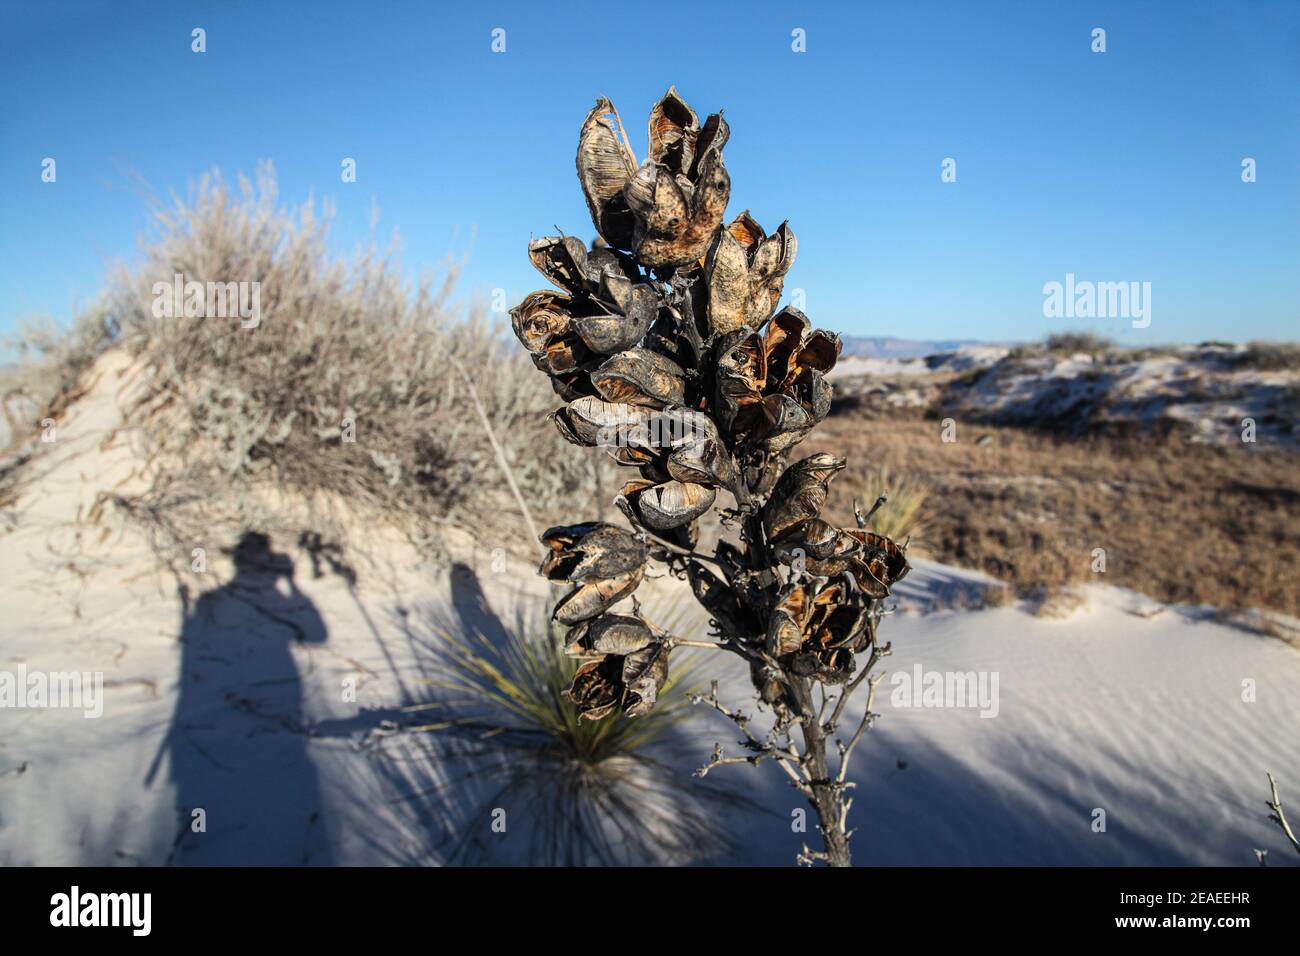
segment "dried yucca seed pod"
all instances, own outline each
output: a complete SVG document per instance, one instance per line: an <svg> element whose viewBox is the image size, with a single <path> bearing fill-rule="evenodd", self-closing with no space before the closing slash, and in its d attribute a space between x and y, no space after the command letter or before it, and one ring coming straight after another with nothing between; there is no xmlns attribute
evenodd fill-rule
<svg viewBox="0 0 1300 956"><path fill-rule="evenodd" d="M784 222L771 237L766 236L762 228L746 211L726 228L719 231L710 246L705 266L705 275L708 289L707 308L709 330L714 334L724 334L746 326L757 329L771 316L779 301L785 275L793 264L797 250L797 240Z"/></svg>
<svg viewBox="0 0 1300 956"><path fill-rule="evenodd" d="M846 648L806 649L791 656L790 671L797 676L811 678L825 684L836 685L845 683L852 677L855 665L854 653Z"/></svg>
<svg viewBox="0 0 1300 956"><path fill-rule="evenodd" d="M610 655L589 662L579 667L569 688L564 691L562 696L574 703L580 719L599 720L620 708L629 717L641 716L652 709L668 675L668 649L661 644L652 644L627 655Z"/></svg>
<svg viewBox="0 0 1300 956"><path fill-rule="evenodd" d="M674 176L668 168L646 163L629 182L624 191L625 201L636 217L633 251L638 261L644 266L663 271L693 262L704 256L715 233L721 224L730 193L730 181L719 151L708 153L700 169L698 181L692 184L684 176Z"/></svg>
<svg viewBox="0 0 1300 956"><path fill-rule="evenodd" d="M567 296L547 290L530 293L518 306L510 310L512 326L515 335L530 353L542 352L552 343L568 337L572 330L571 299Z"/></svg>
<svg viewBox="0 0 1300 956"><path fill-rule="evenodd" d="M805 521L818 516L829 494L829 484L833 477L845 467L845 461L826 453L817 453L788 466L777 481L772 493L764 507L762 517L764 530L769 540L777 540L786 532Z"/></svg>
<svg viewBox="0 0 1300 956"><path fill-rule="evenodd" d="M829 582L820 587L812 601L805 630L808 642L818 648L829 650L842 649L854 652L860 649L868 620L868 609L860 602L851 600L843 584L836 582Z"/></svg>
<svg viewBox="0 0 1300 956"><path fill-rule="evenodd" d="M762 440L764 446L770 454L780 454L802 441L819 420L812 411L797 399L789 395L767 396L759 407L763 417L755 424L754 437Z"/></svg>
<svg viewBox="0 0 1300 956"><path fill-rule="evenodd" d="M660 413L660 420L670 423L660 428L660 434L675 434L674 430L680 430L681 438L672 438L673 450L667 460L667 471L674 478L681 482L727 487L733 478L731 457L712 420L704 413L678 408Z"/></svg>
<svg viewBox="0 0 1300 956"><path fill-rule="evenodd" d="M719 338L714 347L716 364L714 406L722 426L738 438L744 438L757 420L757 406L762 402L767 376L766 358L760 337L745 326Z"/></svg>
<svg viewBox="0 0 1300 956"><path fill-rule="evenodd" d="M853 556L860 549L857 541L821 518L813 518L798 523L779 535L772 544L773 552L779 561L788 565L801 558L807 573L819 576L832 576L847 568L844 564L836 565L835 561L843 561Z"/></svg>
<svg viewBox="0 0 1300 956"><path fill-rule="evenodd" d="M653 531L668 531L688 524L709 510L716 499L716 491L709 486L672 480L657 482L638 478L625 484L614 502L622 511L639 524Z"/></svg>
<svg viewBox="0 0 1300 956"><path fill-rule="evenodd" d="M764 332L764 345L768 366L768 387L770 391L781 391L791 388L802 375L811 370L825 374L832 370L839 357L841 342L836 334L823 330L813 330L806 316L794 308L787 306L774 316Z"/></svg>
<svg viewBox="0 0 1300 956"><path fill-rule="evenodd" d="M773 317L765 332L764 347L767 358L767 393L780 397L765 402L765 413L768 423L764 432L770 452L779 453L798 441L830 412L831 387L824 377L836 364L841 346L838 336L822 330L812 330L806 318L796 310L788 307Z"/></svg>
<svg viewBox="0 0 1300 956"><path fill-rule="evenodd" d="M658 695L667 681L668 671L669 649L663 643L657 643L623 657L622 679L625 690L622 707L624 715L628 717L644 716L657 704Z"/></svg>
<svg viewBox="0 0 1300 956"><path fill-rule="evenodd" d="M637 164L612 104L607 98L601 98L589 113L581 129L576 162L578 174L592 219L598 233L611 246L618 249L631 249L636 222L624 197L624 186L637 171Z"/></svg>
<svg viewBox="0 0 1300 956"><path fill-rule="evenodd" d="M796 365L795 358L805 339L811 332L811 323L801 311L788 306L772 317L763 334L763 347L767 359L768 381L773 391L778 391L791 379L790 370Z"/></svg>
<svg viewBox="0 0 1300 956"><path fill-rule="evenodd" d="M705 269L707 285L707 318L709 331L716 335L733 332L747 325L746 306L750 291L748 257L746 249L733 235L732 228L720 230L710 246L707 255Z"/></svg>
<svg viewBox="0 0 1300 956"><path fill-rule="evenodd" d="M796 360L795 367L795 381L809 370L825 374L830 372L837 363L843 345L836 334L822 329L816 329L805 340Z"/></svg>
<svg viewBox="0 0 1300 956"><path fill-rule="evenodd" d="M870 596L878 598L887 597L893 585L904 578L911 569L902 547L889 538L871 531L856 529L845 529L843 533L860 543L860 549L857 556L864 573L855 573L855 578L862 590Z"/></svg>
<svg viewBox="0 0 1300 956"><path fill-rule="evenodd" d="M670 87L668 91L652 109L648 124L649 160L667 168L675 175L688 174L691 168L695 146L700 130L698 118L694 111L678 94L675 87Z"/></svg>
<svg viewBox="0 0 1300 956"><path fill-rule="evenodd" d="M610 280L628 283L640 278L635 262L626 255L606 246L594 246L589 251L581 240L572 236L551 236L529 242L528 253L531 263L550 281L573 296L599 295L605 282Z"/></svg>
<svg viewBox="0 0 1300 956"><path fill-rule="evenodd" d="M643 280L640 271L635 261L630 255L612 248L597 236L588 252L586 258L586 275L588 288L597 292L602 289L605 282L611 280L635 283Z"/></svg>
<svg viewBox="0 0 1300 956"><path fill-rule="evenodd" d="M652 409L623 403L606 402L595 396L584 396L572 401L565 407L555 411L552 416L561 434L571 443L585 447L598 447L616 451L622 447L647 452L647 460L651 459L656 446L651 444L652 423L656 412Z"/></svg>
<svg viewBox="0 0 1300 956"><path fill-rule="evenodd" d="M549 550L539 569L539 573L551 580L581 581L611 577L643 566L648 556L644 542L629 530L603 522L587 522L581 524L552 527L542 534L541 541Z"/></svg>
<svg viewBox="0 0 1300 956"><path fill-rule="evenodd" d="M721 151L729 139L731 129L720 112L709 115L696 139L693 159L687 177L693 183L697 183L703 178L705 162L715 155L721 160Z"/></svg>
<svg viewBox="0 0 1300 956"><path fill-rule="evenodd" d="M543 350L531 353L530 357L535 367L553 377L569 376L579 371L592 357L590 352L581 340L576 336L566 336L553 341Z"/></svg>
<svg viewBox="0 0 1300 956"><path fill-rule="evenodd" d="M553 610L553 618L563 625L573 625L601 614L620 601L634 593L644 576L644 567L639 567L634 570L608 578L593 579L579 585L559 600Z"/></svg>
<svg viewBox="0 0 1300 956"><path fill-rule="evenodd" d="M775 456L801 441L811 429L829 413L832 389L824 374L834 366L840 347L838 337L820 330L813 331L805 316L789 307L772 318L761 337L744 326L715 340L716 363L714 405L721 422L735 441L748 447L760 447Z"/></svg>
<svg viewBox="0 0 1300 956"><path fill-rule="evenodd" d="M594 397L580 397L552 414L557 427L566 439L577 445L603 448L620 464L642 467L654 465L668 477L684 482L717 486L725 486L731 478L730 458L712 422L705 414L678 406L671 406L658 410L642 405L606 402Z"/></svg>
<svg viewBox="0 0 1300 956"><path fill-rule="evenodd" d="M593 385L601 396L611 403L622 403L659 408L669 405L681 405L685 400L685 379L683 370L669 358L647 349L635 348L614 355L603 363L591 376Z"/></svg>
<svg viewBox="0 0 1300 956"><path fill-rule="evenodd" d="M645 648L657 640L645 622L634 616L606 613L578 625L569 632L565 649L567 655L577 657L592 657L610 654L626 655Z"/></svg>
<svg viewBox="0 0 1300 956"><path fill-rule="evenodd" d="M553 616L559 622L572 625L596 616L635 591L643 576L648 550L644 542L630 531L603 522L590 522L583 524L550 528L540 538L549 550L539 569L541 574L551 580L577 582L579 586L563 597L555 606Z"/></svg>
<svg viewBox="0 0 1300 956"><path fill-rule="evenodd" d="M908 574L910 566L901 547L891 540L873 532L857 529L839 529L818 517L797 523L781 534L773 544L773 553L781 563L792 565L798 562L804 572L817 577L833 578L847 573L852 576L862 594L872 599L883 599L889 595L891 586Z"/></svg>
<svg viewBox="0 0 1300 956"><path fill-rule="evenodd" d="M568 689L562 692L562 696L574 703L580 719L599 720L609 715L619 706L624 692L622 684L622 658L608 655L579 666Z"/></svg>
<svg viewBox="0 0 1300 956"><path fill-rule="evenodd" d="M587 249L582 240L571 236L547 237L529 242L528 253L531 262L549 281L573 295L577 295L588 290L587 267Z"/></svg>
<svg viewBox="0 0 1300 956"><path fill-rule="evenodd" d="M625 296L620 294L622 302L614 304L624 311L615 311L603 307L573 319L574 328L585 344L595 353L612 354L635 346L646 334L657 313L656 297L652 288L644 283L628 286ZM607 277L603 286L608 290L616 287L618 280Z"/></svg>
<svg viewBox="0 0 1300 956"><path fill-rule="evenodd" d="M867 609L860 603L851 601L842 584L829 582L820 586L793 581L782 590L769 623L766 646L770 654L779 656L807 649L817 652L842 648L855 651L867 625Z"/></svg>
<svg viewBox="0 0 1300 956"><path fill-rule="evenodd" d="M809 595L803 583L793 582L783 587L768 623L767 638L767 652L777 657L797 651L804 643L804 625L808 616Z"/></svg>

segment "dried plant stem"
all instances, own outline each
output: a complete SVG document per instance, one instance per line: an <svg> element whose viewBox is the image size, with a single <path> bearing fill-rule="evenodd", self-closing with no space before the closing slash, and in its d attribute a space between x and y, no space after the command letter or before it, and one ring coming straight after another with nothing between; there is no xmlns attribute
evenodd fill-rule
<svg viewBox="0 0 1300 956"><path fill-rule="evenodd" d="M539 547L544 553L545 549L540 543L540 535L527 503L519 489L503 449L497 439L485 409L470 378L461 363L453 357L449 357L451 362L460 374L468 390L472 402L494 453L499 466L528 526L531 539L539 543Z"/></svg>
<svg viewBox="0 0 1300 956"><path fill-rule="evenodd" d="M864 733L874 721L875 715L872 710L877 686L883 679L884 673L872 675L868 683L868 694L863 717L848 744L841 747L840 754L840 764L838 778L841 782L845 781L849 761L852 751ZM864 674L870 672L864 670Z"/></svg>
<svg viewBox="0 0 1300 956"><path fill-rule="evenodd" d="M661 540L656 541L656 546L673 553L694 559L710 563L721 568L721 563L716 558L685 548L679 546L667 541Z"/></svg>
<svg viewBox="0 0 1300 956"><path fill-rule="evenodd" d="M826 752L826 735L823 726L817 721L812 692L812 682L806 678L794 681L794 696L800 711L805 756L811 792L810 800L817 814L825 848L824 853L814 854L806 862L821 860L835 867L846 867L851 865L847 834L841 825L841 803L843 787L839 781L831 778Z"/></svg>
<svg viewBox="0 0 1300 956"><path fill-rule="evenodd" d="M795 787L811 799L812 794L806 775L802 776L794 768L804 768L805 758L800 755L792 743L787 742L786 747L778 748L770 738L768 742L759 741L748 727L749 717L738 711L730 711L720 703L717 694L718 684L715 679L712 684L710 697L696 695L692 701L696 703L707 703L721 714L734 722L745 735L744 745L753 752L747 756L725 757L721 745L716 745L712 756L708 764L696 771L695 776L702 777L717 766L744 763L756 765L766 758L778 759L778 764L790 779Z"/></svg>
<svg viewBox="0 0 1300 956"><path fill-rule="evenodd" d="M1285 816L1281 803L1276 781L1271 773L1267 773L1271 791L1271 798L1267 805L1272 812L1271 819L1279 826L1294 849L1300 854L1300 839L1297 838Z"/></svg>

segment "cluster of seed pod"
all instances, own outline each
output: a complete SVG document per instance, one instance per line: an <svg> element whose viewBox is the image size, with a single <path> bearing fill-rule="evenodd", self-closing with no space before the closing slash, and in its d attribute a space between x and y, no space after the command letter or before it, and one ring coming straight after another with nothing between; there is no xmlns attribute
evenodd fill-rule
<svg viewBox="0 0 1300 956"><path fill-rule="evenodd" d="M568 692L583 717L598 719L618 709L631 717L648 711L665 680L672 640L633 614L615 614L610 608L634 593L653 558L689 580L726 645L749 658L756 688L769 704L786 702L791 676L840 682L852 674L854 654L875 640L873 606L909 568L900 547L867 529L836 529L819 517L830 479L845 463L825 454L813 455L782 469L789 453L830 411L831 387L826 378L839 357L840 340L789 306L777 311L785 276L795 260L797 239L785 223L769 235L747 212L725 222L731 184L721 153L731 131L719 112L703 122L671 87L649 115L649 158L638 166L613 104L600 99L581 126L577 172L598 235L590 246L569 235L531 241L528 257L556 288L532 293L510 312L515 333L565 404L552 417L564 437L577 445L601 448L639 475L625 483L615 501L634 531L600 522L550 528L541 538L549 550L540 573L575 586L555 605L554 619L572 627L567 652L585 659ZM722 519L740 525L741 546L721 540L711 557L696 554L700 520L715 504L720 490L735 498Z"/></svg>

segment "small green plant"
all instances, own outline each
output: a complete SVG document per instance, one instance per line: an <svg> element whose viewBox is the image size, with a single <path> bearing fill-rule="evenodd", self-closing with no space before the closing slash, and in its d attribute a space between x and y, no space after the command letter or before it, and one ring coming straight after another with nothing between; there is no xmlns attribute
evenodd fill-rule
<svg viewBox="0 0 1300 956"><path fill-rule="evenodd" d="M455 726L480 726L487 734L519 733L544 735L559 751L576 761L593 765L611 757L629 753L656 739L679 722L682 710L690 705L687 695L680 691L684 672L677 670L662 690L659 704L643 721L579 720L576 706L562 695L571 684L579 662L558 649L565 629L546 618L532 627L523 622L509 633L508 641L495 643L481 633L440 635L450 665L449 676L431 683L463 692L466 700L483 705L484 714L453 719L425 729Z"/></svg>
<svg viewBox="0 0 1300 956"><path fill-rule="evenodd" d="M599 720L581 719L578 707L565 696L579 664L560 647L563 629L539 613L535 622L526 618L490 637L480 632L437 631L442 675L427 682L441 692L438 703L429 707L442 718L411 729L432 732L449 741L484 795L464 819L477 822L457 834L447 863L525 862L531 865L681 864L734 850L711 803L746 803L739 795L720 787L702 787L653 756L666 750L690 709L691 661L683 661L659 693L658 705L641 719L631 721L616 711ZM498 808L505 808L508 832L524 831L526 840L502 840L484 825ZM507 853L522 853L519 859L504 859Z"/></svg>

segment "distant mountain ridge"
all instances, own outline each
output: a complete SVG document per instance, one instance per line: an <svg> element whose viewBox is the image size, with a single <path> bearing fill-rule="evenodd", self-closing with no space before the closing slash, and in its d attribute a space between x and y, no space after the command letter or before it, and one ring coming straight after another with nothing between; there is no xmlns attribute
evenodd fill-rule
<svg viewBox="0 0 1300 956"><path fill-rule="evenodd" d="M954 351L963 346L989 344L980 340L918 340L906 339L889 336L861 336L845 335L840 337L843 344L842 355L872 358L884 358L903 359L920 358L939 353Z"/></svg>

